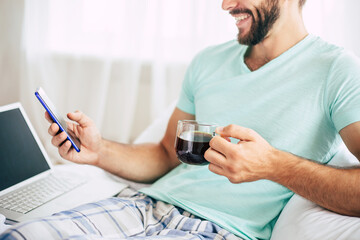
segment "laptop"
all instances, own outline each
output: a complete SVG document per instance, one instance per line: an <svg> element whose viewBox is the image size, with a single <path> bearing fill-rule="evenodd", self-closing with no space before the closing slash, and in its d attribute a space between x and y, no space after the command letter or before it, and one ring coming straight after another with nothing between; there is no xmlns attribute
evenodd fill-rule
<svg viewBox="0 0 360 240"><path fill-rule="evenodd" d="M67 166L53 166L46 152L20 103L16 103L0 107L0 214L3 214L7 219L7 223L13 223L20 222L34 218L47 216L60 211L69 209L85 203L92 202L114 196L128 186L124 183L115 181L113 177L101 170L91 166L72 164L64 164ZM89 174L85 174L86 169L93 171ZM103 174L93 174L97 171Z"/></svg>

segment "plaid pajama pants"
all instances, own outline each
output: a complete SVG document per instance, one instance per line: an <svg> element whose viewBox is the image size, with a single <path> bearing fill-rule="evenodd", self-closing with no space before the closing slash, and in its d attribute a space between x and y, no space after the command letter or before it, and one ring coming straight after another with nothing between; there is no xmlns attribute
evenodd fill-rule
<svg viewBox="0 0 360 240"><path fill-rule="evenodd" d="M242 239L211 222L199 218L182 209L160 201L157 201L145 195L128 188L122 191L119 196L103 200L98 202L82 205L71 210L56 213L49 217L38 219L16 224L6 231L0 237L1 240L26 239L130 239L229 239Z"/></svg>

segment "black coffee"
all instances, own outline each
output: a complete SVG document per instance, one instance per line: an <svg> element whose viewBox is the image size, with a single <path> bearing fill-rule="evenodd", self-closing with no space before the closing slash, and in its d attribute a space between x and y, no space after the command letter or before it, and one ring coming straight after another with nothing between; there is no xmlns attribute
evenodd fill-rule
<svg viewBox="0 0 360 240"><path fill-rule="evenodd" d="M178 159L183 162L188 164L199 165L204 165L209 163L204 157L205 150L206 151L209 147L209 141L211 140L212 136L211 134L200 132L194 132L190 140L185 139L181 136L177 138L177 143L175 148Z"/></svg>

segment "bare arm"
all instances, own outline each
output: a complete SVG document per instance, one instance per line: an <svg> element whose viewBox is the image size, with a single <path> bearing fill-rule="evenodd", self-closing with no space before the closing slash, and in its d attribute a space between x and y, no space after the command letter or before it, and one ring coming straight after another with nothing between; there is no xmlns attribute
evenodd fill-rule
<svg viewBox="0 0 360 240"><path fill-rule="evenodd" d="M278 180L279 183L283 183L291 189L301 195L322 206L335 212L353 216L360 216L360 168L344 169L337 169L329 166L325 166L309 161L304 160L294 156L288 156L292 160L287 168L292 169L293 176L283 173ZM340 132L341 137L348 148L357 159L360 159L360 122L356 122L342 129Z"/></svg>
<svg viewBox="0 0 360 240"><path fill-rule="evenodd" d="M281 167L282 171L279 171L278 176L269 177L269 179L277 182L287 187L296 193L312 201L325 208L338 213L351 216L360 216L360 168L347 169L343 169L326 166L304 159L298 157L288 153L280 153L281 158L285 165Z"/></svg>
<svg viewBox="0 0 360 240"><path fill-rule="evenodd" d="M127 145L104 140L104 146L100 152L100 157L97 166L124 178L135 181L142 182L151 182L162 176L178 165L180 163L176 156L174 145L176 134L176 129L178 120L185 119L194 119L194 116L186 113L176 108L173 113L169 121L165 135L159 144L154 144Z"/></svg>
<svg viewBox="0 0 360 240"><path fill-rule="evenodd" d="M82 113L78 112L67 114L70 119L79 123L68 125L81 140L81 150L79 154L72 148L70 142L66 141L66 135L63 133L57 134L59 128L56 124L52 124L49 129L49 133L53 136L52 144L57 147L61 156L65 159L78 163L94 165L119 176L133 181L142 182L151 182L162 176L175 167L180 163L177 159L174 148L174 144L177 124L178 120L187 119L194 119L194 115L188 114L176 108L173 113L169 121L165 135L159 144L147 144L135 145L118 143L102 139L92 120ZM50 122L51 120L47 114L46 117Z"/></svg>
<svg viewBox="0 0 360 240"><path fill-rule="evenodd" d="M211 148L207 151L205 157L211 162L209 169L218 174L226 176L232 183L238 183L266 179L274 181L288 188L298 194L328 209L341 214L356 216L360 216L360 168L344 169L338 169L301 158L292 154L278 150L269 145L261 136L254 131L250 129L243 128L239 126L230 125L219 131L222 136L231 136L243 140L238 144L232 144L220 137L215 137L210 143ZM339 132L348 148L359 160L360 158L360 122L356 122L346 127Z"/></svg>

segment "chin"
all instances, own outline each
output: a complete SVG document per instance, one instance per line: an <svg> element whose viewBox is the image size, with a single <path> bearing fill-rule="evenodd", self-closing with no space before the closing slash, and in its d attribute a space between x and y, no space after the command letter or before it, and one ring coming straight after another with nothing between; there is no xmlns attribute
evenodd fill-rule
<svg viewBox="0 0 360 240"><path fill-rule="evenodd" d="M242 38L242 36L238 36L237 41L238 39L239 44L244 45L250 45L250 44L249 40L247 36L243 36Z"/></svg>
<svg viewBox="0 0 360 240"><path fill-rule="evenodd" d="M237 37L238 42L243 45L250 45L251 39L250 32L249 30L243 31L239 29L239 31Z"/></svg>

